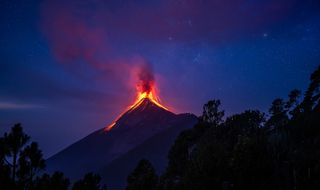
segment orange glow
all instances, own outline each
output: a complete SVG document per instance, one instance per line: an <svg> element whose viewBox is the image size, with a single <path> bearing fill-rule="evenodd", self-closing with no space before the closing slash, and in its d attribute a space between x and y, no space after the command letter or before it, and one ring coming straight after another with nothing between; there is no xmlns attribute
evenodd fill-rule
<svg viewBox="0 0 320 190"><path fill-rule="evenodd" d="M152 102L163 109L167 110L169 109L159 103L159 99L156 95L155 91L153 88L152 91L148 92L138 92L137 97L133 104L128 107L125 111L118 116L114 122L105 128L105 131L108 131L112 129L115 125L122 115L129 111L131 111L138 107L143 101L146 97L147 98ZM140 89L138 88L137 88L138 90Z"/></svg>
<svg viewBox="0 0 320 190"><path fill-rule="evenodd" d="M148 92L150 93L145 92L141 93L141 91L138 95L136 100L134 104L129 107L129 110L138 107L141 103L143 99L147 98L152 102L158 106L166 110L168 110L167 108L159 103L159 98L156 96L155 96L153 92Z"/></svg>

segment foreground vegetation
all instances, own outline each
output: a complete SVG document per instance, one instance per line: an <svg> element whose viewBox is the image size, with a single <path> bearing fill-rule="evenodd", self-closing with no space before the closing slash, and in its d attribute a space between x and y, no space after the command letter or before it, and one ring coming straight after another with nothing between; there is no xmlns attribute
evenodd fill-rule
<svg viewBox="0 0 320 190"><path fill-rule="evenodd" d="M15 124L9 133L5 133L3 137L0 138L0 190L68 190L70 185L70 180L60 172L56 172L51 175L45 173L40 175L45 168L45 161L43 158L42 152L39 148L36 142L29 143L30 137L24 133L23 129L20 124ZM100 176L92 173L88 173L81 179L73 184L72 190L101 190L106 189L105 186L101 187L100 184Z"/></svg>
<svg viewBox="0 0 320 190"><path fill-rule="evenodd" d="M141 161L129 177L127 190L187 190L236 189L277 189L281 190L314 189L320 189L320 66L311 76L309 87L303 95L297 90L293 90L286 100L280 99L274 99L267 115L257 110L247 110L242 113L233 115L224 120L224 111L220 111L220 100L213 100L204 105L203 113L198 122L192 129L182 132L177 138L168 155L169 161L166 171L159 178L155 173L151 164L145 160Z"/></svg>

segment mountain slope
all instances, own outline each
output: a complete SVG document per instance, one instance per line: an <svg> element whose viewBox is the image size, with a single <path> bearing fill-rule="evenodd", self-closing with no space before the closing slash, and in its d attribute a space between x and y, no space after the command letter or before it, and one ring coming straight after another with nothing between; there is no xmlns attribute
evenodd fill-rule
<svg viewBox="0 0 320 190"><path fill-rule="evenodd" d="M184 130L190 128L195 124L197 120L194 115L186 114L182 114L178 116L180 121L176 125L164 130L161 132L153 136L127 153L123 155L116 159L106 166L97 172L102 176L103 183L107 184L108 188L114 190L121 190L125 188L127 177L133 170L141 159L148 159L153 165L158 173L162 173L167 165L167 156L170 149L179 133Z"/></svg>
<svg viewBox="0 0 320 190"><path fill-rule="evenodd" d="M97 171L131 150L140 145L148 139L161 132L174 126L186 125L182 120L188 120L189 116L193 120L196 118L192 115L182 117L166 110L158 106L146 98L139 102L138 106L133 109L131 109L121 116L111 130L105 132L105 128L98 130L79 141L75 143L53 156L47 160L47 171L52 172L58 170L63 172L73 180L83 176L86 172Z"/></svg>

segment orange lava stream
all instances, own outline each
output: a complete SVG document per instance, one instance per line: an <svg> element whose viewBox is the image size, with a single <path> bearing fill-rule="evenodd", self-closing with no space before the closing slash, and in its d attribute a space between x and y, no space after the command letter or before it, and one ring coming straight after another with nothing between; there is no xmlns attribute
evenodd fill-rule
<svg viewBox="0 0 320 190"><path fill-rule="evenodd" d="M105 128L104 131L108 131L112 129L120 118L124 114L128 111L134 110L136 108L142 103L145 98L147 98L152 102L158 106L166 110L168 110L169 109L159 103L159 99L155 96L153 92L139 92L135 101L132 105L131 105L122 113L114 120L114 122Z"/></svg>

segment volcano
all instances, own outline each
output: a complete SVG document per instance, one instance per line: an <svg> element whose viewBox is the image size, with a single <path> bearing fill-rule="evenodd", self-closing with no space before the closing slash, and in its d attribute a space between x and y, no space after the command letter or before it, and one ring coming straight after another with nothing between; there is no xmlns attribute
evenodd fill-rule
<svg viewBox="0 0 320 190"><path fill-rule="evenodd" d="M135 103L124 113L110 125L96 131L61 151L47 160L47 168L48 172L61 171L67 176L74 180L78 179L88 172L95 172L100 174L103 180L111 190L124 189L126 182L126 178L136 165L140 159L148 159L154 166L158 174L164 170L167 163L167 154L175 139L180 132L193 126L197 121L197 117L192 114L176 114L171 112L165 107L160 104L149 94L142 93Z"/></svg>

